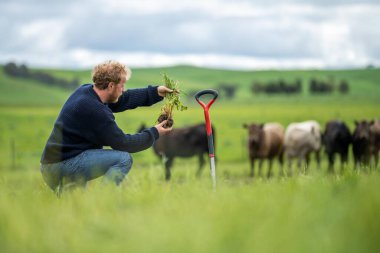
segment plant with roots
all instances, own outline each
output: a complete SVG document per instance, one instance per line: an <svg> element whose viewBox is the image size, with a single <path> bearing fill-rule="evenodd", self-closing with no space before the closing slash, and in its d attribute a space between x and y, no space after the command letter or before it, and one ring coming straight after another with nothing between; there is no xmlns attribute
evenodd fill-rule
<svg viewBox="0 0 380 253"><path fill-rule="evenodd" d="M164 82L166 87L174 91L171 93L166 93L166 94L164 98L164 104L162 108L161 109L161 113L157 121L160 123L165 120L168 122L164 125L164 129L165 128L171 127L174 123L173 118L173 111L175 107L176 109L177 110L182 111L187 109L187 107L182 104L180 100L180 92L178 84L178 82L171 79L170 79L166 73L164 73L163 76Z"/></svg>

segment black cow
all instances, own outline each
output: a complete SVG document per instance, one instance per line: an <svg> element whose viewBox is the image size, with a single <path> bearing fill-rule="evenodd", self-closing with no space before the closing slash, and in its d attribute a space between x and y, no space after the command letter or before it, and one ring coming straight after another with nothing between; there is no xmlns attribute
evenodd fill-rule
<svg viewBox="0 0 380 253"><path fill-rule="evenodd" d="M322 141L325 147L325 151L328 156L329 164L328 170L333 173L335 156L336 153L340 155L341 169L343 171L343 165L348 163L348 156L349 146L352 141L352 136L347 126L344 122L336 120L332 120L327 123L323 134Z"/></svg>
<svg viewBox="0 0 380 253"><path fill-rule="evenodd" d="M370 129L372 137L371 140L371 153L374 157L374 166L376 167L378 166L380 149L380 119L376 119L378 120L371 121L371 125Z"/></svg>
<svg viewBox="0 0 380 253"><path fill-rule="evenodd" d="M370 161L371 149L371 144L372 134L370 128L372 123L365 120L359 122L355 121L356 128L355 129L353 135L353 150L355 165L355 169L358 164L360 164L368 166Z"/></svg>
<svg viewBox="0 0 380 253"><path fill-rule="evenodd" d="M200 176L202 170L205 162L204 154L208 154L208 145L206 129L206 125L203 123L197 125L180 128L173 128L173 130L164 135L160 136L158 140L154 143L153 147L155 154L164 160L165 166L165 179L170 181L171 175L171 167L172 167L174 158L177 157L188 158L197 155L199 159L199 167L197 172L197 176ZM140 131L146 127L142 125L139 130ZM215 138L215 130L212 126L214 137Z"/></svg>

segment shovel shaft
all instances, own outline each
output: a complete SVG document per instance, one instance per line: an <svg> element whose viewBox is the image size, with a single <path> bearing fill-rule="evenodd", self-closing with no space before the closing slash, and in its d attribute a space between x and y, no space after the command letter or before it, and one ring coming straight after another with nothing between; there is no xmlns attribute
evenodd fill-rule
<svg viewBox="0 0 380 253"><path fill-rule="evenodd" d="M208 142L209 154L210 159L211 157L215 157L215 155L214 144L212 130L210 135L207 135Z"/></svg>
<svg viewBox="0 0 380 253"><path fill-rule="evenodd" d="M215 161L215 157L210 157L210 163L211 171L211 175L213 183L213 187L215 191L216 188L216 176Z"/></svg>

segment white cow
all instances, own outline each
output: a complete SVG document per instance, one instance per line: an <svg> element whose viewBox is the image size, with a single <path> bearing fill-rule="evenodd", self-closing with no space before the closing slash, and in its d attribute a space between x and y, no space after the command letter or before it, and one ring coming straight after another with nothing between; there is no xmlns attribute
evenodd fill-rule
<svg viewBox="0 0 380 253"><path fill-rule="evenodd" d="M290 123L286 130L284 142L285 154L288 160L289 175L292 175L291 162L292 158L298 158L297 166L299 170L301 167L302 161L305 160L306 166L306 170L310 161L309 157L310 153L315 152L318 165L318 169L320 165L320 154L319 154L321 147L321 129L319 123L313 120L308 121L297 123Z"/></svg>

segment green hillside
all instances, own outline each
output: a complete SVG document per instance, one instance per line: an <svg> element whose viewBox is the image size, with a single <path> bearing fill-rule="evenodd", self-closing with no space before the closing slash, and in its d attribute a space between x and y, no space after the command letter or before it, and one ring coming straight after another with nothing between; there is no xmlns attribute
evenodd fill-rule
<svg viewBox="0 0 380 253"><path fill-rule="evenodd" d="M62 104L70 93L70 91L63 90L55 88L45 86L35 81L13 78L5 75L3 71L0 71L0 106L42 106L48 106Z"/></svg>
<svg viewBox="0 0 380 253"><path fill-rule="evenodd" d="M188 66L174 66L176 67L158 68L140 68L132 69L133 73L131 78L127 85L128 88L143 87L149 84L162 84L162 73L166 73L172 78L179 81L183 91L188 94L191 91L207 88L218 88L219 83L228 83L238 85L237 94L234 102L244 103L261 102L286 101L290 98L303 101L307 101L310 99L325 100L356 99L364 98L372 100L380 100L380 69L335 70L300 70L278 71L273 70L263 71L241 71L223 70L200 68ZM42 106L61 105L72 91L55 88L51 88L38 82L24 79L13 78L4 74L1 66L0 77L0 103L2 106L7 105L25 105ZM257 95L252 94L250 87L254 81L266 82L271 81L277 81L280 79L291 82L297 79L302 79L303 93L291 96L281 95L270 96L261 94ZM308 85L311 78L315 78L321 80L327 80L332 78L338 82L345 79L350 85L350 91L348 95L343 96L336 92L330 95L311 96L308 92ZM78 78L82 84L91 82L91 70L85 70L78 71L70 70L59 70L45 69L44 71L51 74L56 77L68 79Z"/></svg>

